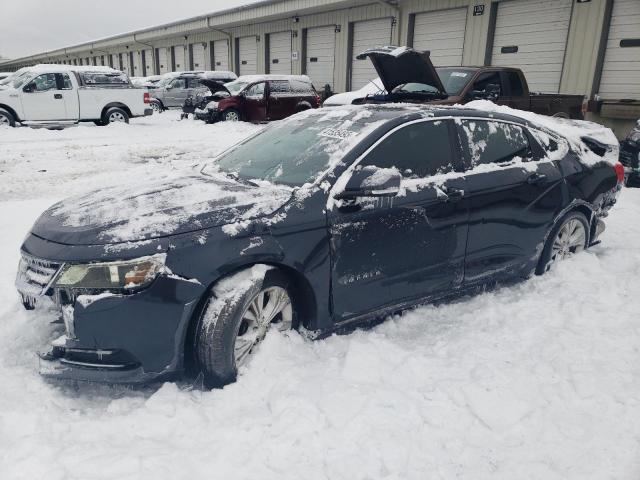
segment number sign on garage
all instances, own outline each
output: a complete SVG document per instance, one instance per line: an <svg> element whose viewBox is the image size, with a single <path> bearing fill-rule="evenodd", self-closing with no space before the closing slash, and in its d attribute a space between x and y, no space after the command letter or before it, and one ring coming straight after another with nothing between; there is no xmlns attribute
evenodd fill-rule
<svg viewBox="0 0 640 480"><path fill-rule="evenodd" d="M605 99L633 99L640 100L640 0L614 0L607 41L599 91L599 95Z"/></svg>
<svg viewBox="0 0 640 480"><path fill-rule="evenodd" d="M239 64L237 69L239 75L251 75L257 73L257 42L255 36L250 36L246 37L238 38L238 62Z"/></svg>
<svg viewBox="0 0 640 480"><path fill-rule="evenodd" d="M334 85L335 51L336 45L336 29L335 25L331 25L324 27L310 28L306 30L306 57L305 59L306 73L311 79L317 89L323 89L325 85L329 85L333 91Z"/></svg>
<svg viewBox="0 0 640 480"><path fill-rule="evenodd" d="M363 21L353 23L352 38L350 89L355 90L361 88L371 80L377 77L377 73L371 63L368 59L360 60L356 58L357 55L367 49L391 44L392 31L393 27L391 18L384 18L380 19Z"/></svg>
<svg viewBox="0 0 640 480"><path fill-rule="evenodd" d="M291 42L292 38L291 31L284 31L286 32L272 33L268 35L269 55L268 60L268 73L273 74L282 74L287 75L292 73L292 61L291 63L292 49Z"/></svg>
<svg viewBox="0 0 640 480"><path fill-rule="evenodd" d="M572 0L509 0L498 3L491 57L491 65L515 67L522 69L526 76L531 91L558 92L562 73L572 7Z"/></svg>
<svg viewBox="0 0 640 480"><path fill-rule="evenodd" d="M431 60L435 66L461 66L462 62L467 16L467 8L457 8L416 14L413 20L413 48L417 50L429 50Z"/></svg>

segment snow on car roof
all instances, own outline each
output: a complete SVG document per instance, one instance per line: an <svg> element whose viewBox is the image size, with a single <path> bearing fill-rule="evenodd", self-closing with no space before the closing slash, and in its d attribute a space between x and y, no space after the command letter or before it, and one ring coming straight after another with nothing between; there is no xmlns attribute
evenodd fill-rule
<svg viewBox="0 0 640 480"><path fill-rule="evenodd" d="M261 75L245 75L238 77L238 81L249 83L261 81L276 80L296 80L311 83L310 78L306 75L284 75L266 74Z"/></svg>

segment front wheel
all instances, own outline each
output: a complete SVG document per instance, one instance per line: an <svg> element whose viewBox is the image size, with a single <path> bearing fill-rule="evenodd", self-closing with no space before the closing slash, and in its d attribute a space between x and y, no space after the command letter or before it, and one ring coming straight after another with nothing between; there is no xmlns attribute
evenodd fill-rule
<svg viewBox="0 0 640 480"><path fill-rule="evenodd" d="M110 109L104 114L103 119L103 124L120 123L129 123L129 116L127 112L121 108L115 107Z"/></svg>
<svg viewBox="0 0 640 480"><path fill-rule="evenodd" d="M280 271L265 265L256 265L220 281L214 289L199 317L195 333L195 351L197 364L204 377L205 383L209 388L220 387L232 382L236 379L238 368L247 363L270 328L274 328L280 331L290 330L296 326L296 317L287 277Z"/></svg>
<svg viewBox="0 0 640 480"><path fill-rule="evenodd" d="M0 109L0 126L5 126L14 127L15 125L15 119L13 115L8 111L4 109Z"/></svg>
<svg viewBox="0 0 640 480"><path fill-rule="evenodd" d="M239 111L238 111L234 109L229 109L225 111L224 111L222 115L223 120L226 121L240 121L241 119Z"/></svg>
<svg viewBox="0 0 640 480"><path fill-rule="evenodd" d="M558 221L550 233L545 245L539 262L535 272L539 275L545 273L555 263L580 252L587 248L589 239L589 224L585 215L576 211L567 213L560 221Z"/></svg>

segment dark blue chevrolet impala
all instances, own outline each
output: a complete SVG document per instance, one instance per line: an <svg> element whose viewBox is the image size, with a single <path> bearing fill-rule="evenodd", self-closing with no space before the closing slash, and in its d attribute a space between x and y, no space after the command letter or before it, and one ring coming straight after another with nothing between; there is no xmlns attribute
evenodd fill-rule
<svg viewBox="0 0 640 480"><path fill-rule="evenodd" d="M544 273L556 261L594 245L604 228L602 219L615 202L623 175L615 146L596 138L561 135L516 116L463 108L396 106L353 106L305 112L273 125L190 173L179 176L171 172L59 202L41 215L24 241L16 284L26 309L52 302L60 312L60 335L41 355L41 374L58 378L118 383L138 383L176 378L187 372L202 373L209 387L231 382L269 329L303 329L316 337L357 325L418 304L446 298L498 280Z"/></svg>

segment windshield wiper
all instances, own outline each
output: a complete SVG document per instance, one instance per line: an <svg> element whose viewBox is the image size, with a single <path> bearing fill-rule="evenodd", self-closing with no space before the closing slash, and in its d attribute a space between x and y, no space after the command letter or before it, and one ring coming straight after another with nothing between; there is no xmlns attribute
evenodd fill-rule
<svg viewBox="0 0 640 480"><path fill-rule="evenodd" d="M229 177L233 180L239 183L247 184L252 186L259 187L260 185L255 182L240 176L237 172L229 171L225 171L224 174Z"/></svg>

